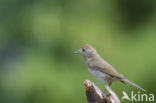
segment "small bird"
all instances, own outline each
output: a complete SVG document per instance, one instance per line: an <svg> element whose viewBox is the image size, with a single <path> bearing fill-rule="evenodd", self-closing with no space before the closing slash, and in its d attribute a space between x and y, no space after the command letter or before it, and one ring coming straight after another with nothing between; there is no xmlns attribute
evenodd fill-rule
<svg viewBox="0 0 156 103"><path fill-rule="evenodd" d="M85 45L79 50L74 52L74 53L79 54L83 56L86 64L90 73L98 80L101 82L96 85L103 83L108 83L109 87L114 81L119 81L123 83L127 83L143 91L145 91L144 89L134 83L130 81L121 74L113 67L107 62L103 59L102 58L93 47L87 44Z"/></svg>

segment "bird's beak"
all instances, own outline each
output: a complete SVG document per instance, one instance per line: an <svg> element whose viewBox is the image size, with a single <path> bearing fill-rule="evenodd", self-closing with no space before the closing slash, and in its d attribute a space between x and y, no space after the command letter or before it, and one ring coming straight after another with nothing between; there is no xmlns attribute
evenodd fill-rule
<svg viewBox="0 0 156 103"><path fill-rule="evenodd" d="M79 49L78 51L74 51L73 53L78 54L82 53L81 52Z"/></svg>

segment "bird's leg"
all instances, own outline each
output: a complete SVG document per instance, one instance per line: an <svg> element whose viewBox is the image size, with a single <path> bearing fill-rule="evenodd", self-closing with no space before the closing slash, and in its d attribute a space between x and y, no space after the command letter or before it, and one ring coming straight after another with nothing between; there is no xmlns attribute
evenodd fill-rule
<svg viewBox="0 0 156 103"><path fill-rule="evenodd" d="M105 88L103 92L105 94L107 91Z"/></svg>
<svg viewBox="0 0 156 103"><path fill-rule="evenodd" d="M103 83L107 83L107 81L101 81L101 82L94 84L97 86L98 86Z"/></svg>
<svg viewBox="0 0 156 103"><path fill-rule="evenodd" d="M113 82L109 82L108 85L110 87L112 83ZM105 94L107 92L106 88L103 92Z"/></svg>
<svg viewBox="0 0 156 103"><path fill-rule="evenodd" d="M112 82L111 82L107 84L109 85L109 88L111 86Z"/></svg>

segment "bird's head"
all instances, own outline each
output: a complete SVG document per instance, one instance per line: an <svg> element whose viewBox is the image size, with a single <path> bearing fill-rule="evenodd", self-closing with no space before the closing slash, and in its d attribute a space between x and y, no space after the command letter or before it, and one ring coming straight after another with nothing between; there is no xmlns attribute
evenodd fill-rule
<svg viewBox="0 0 156 103"><path fill-rule="evenodd" d="M79 54L80 54L86 58L87 56L87 58L91 57L96 56L98 55L96 51L96 49L95 49L91 46L87 44L85 45L81 48L80 49L80 50L74 52L74 53Z"/></svg>

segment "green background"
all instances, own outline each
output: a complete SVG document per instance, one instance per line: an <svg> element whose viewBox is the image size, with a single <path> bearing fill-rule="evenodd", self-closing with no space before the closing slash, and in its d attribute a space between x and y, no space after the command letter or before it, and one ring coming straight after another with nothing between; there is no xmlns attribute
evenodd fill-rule
<svg viewBox="0 0 156 103"><path fill-rule="evenodd" d="M96 83L98 82L88 71L82 57L72 53L77 50L85 44L89 44L96 48L100 55L117 69L121 73L130 80L147 90L146 94L150 93L155 94L156 92L156 49L156 2L153 0L76 0L1 0L0 3L0 103L79 103L86 103L85 89L83 84L84 80L88 79ZM129 85L125 85L119 82L115 82L111 87L121 99L122 95L122 91L124 91L130 95L130 91L133 90L137 93L138 89L135 88ZM104 84L100 85L101 90L104 90ZM126 103L129 101L125 100L122 102Z"/></svg>

